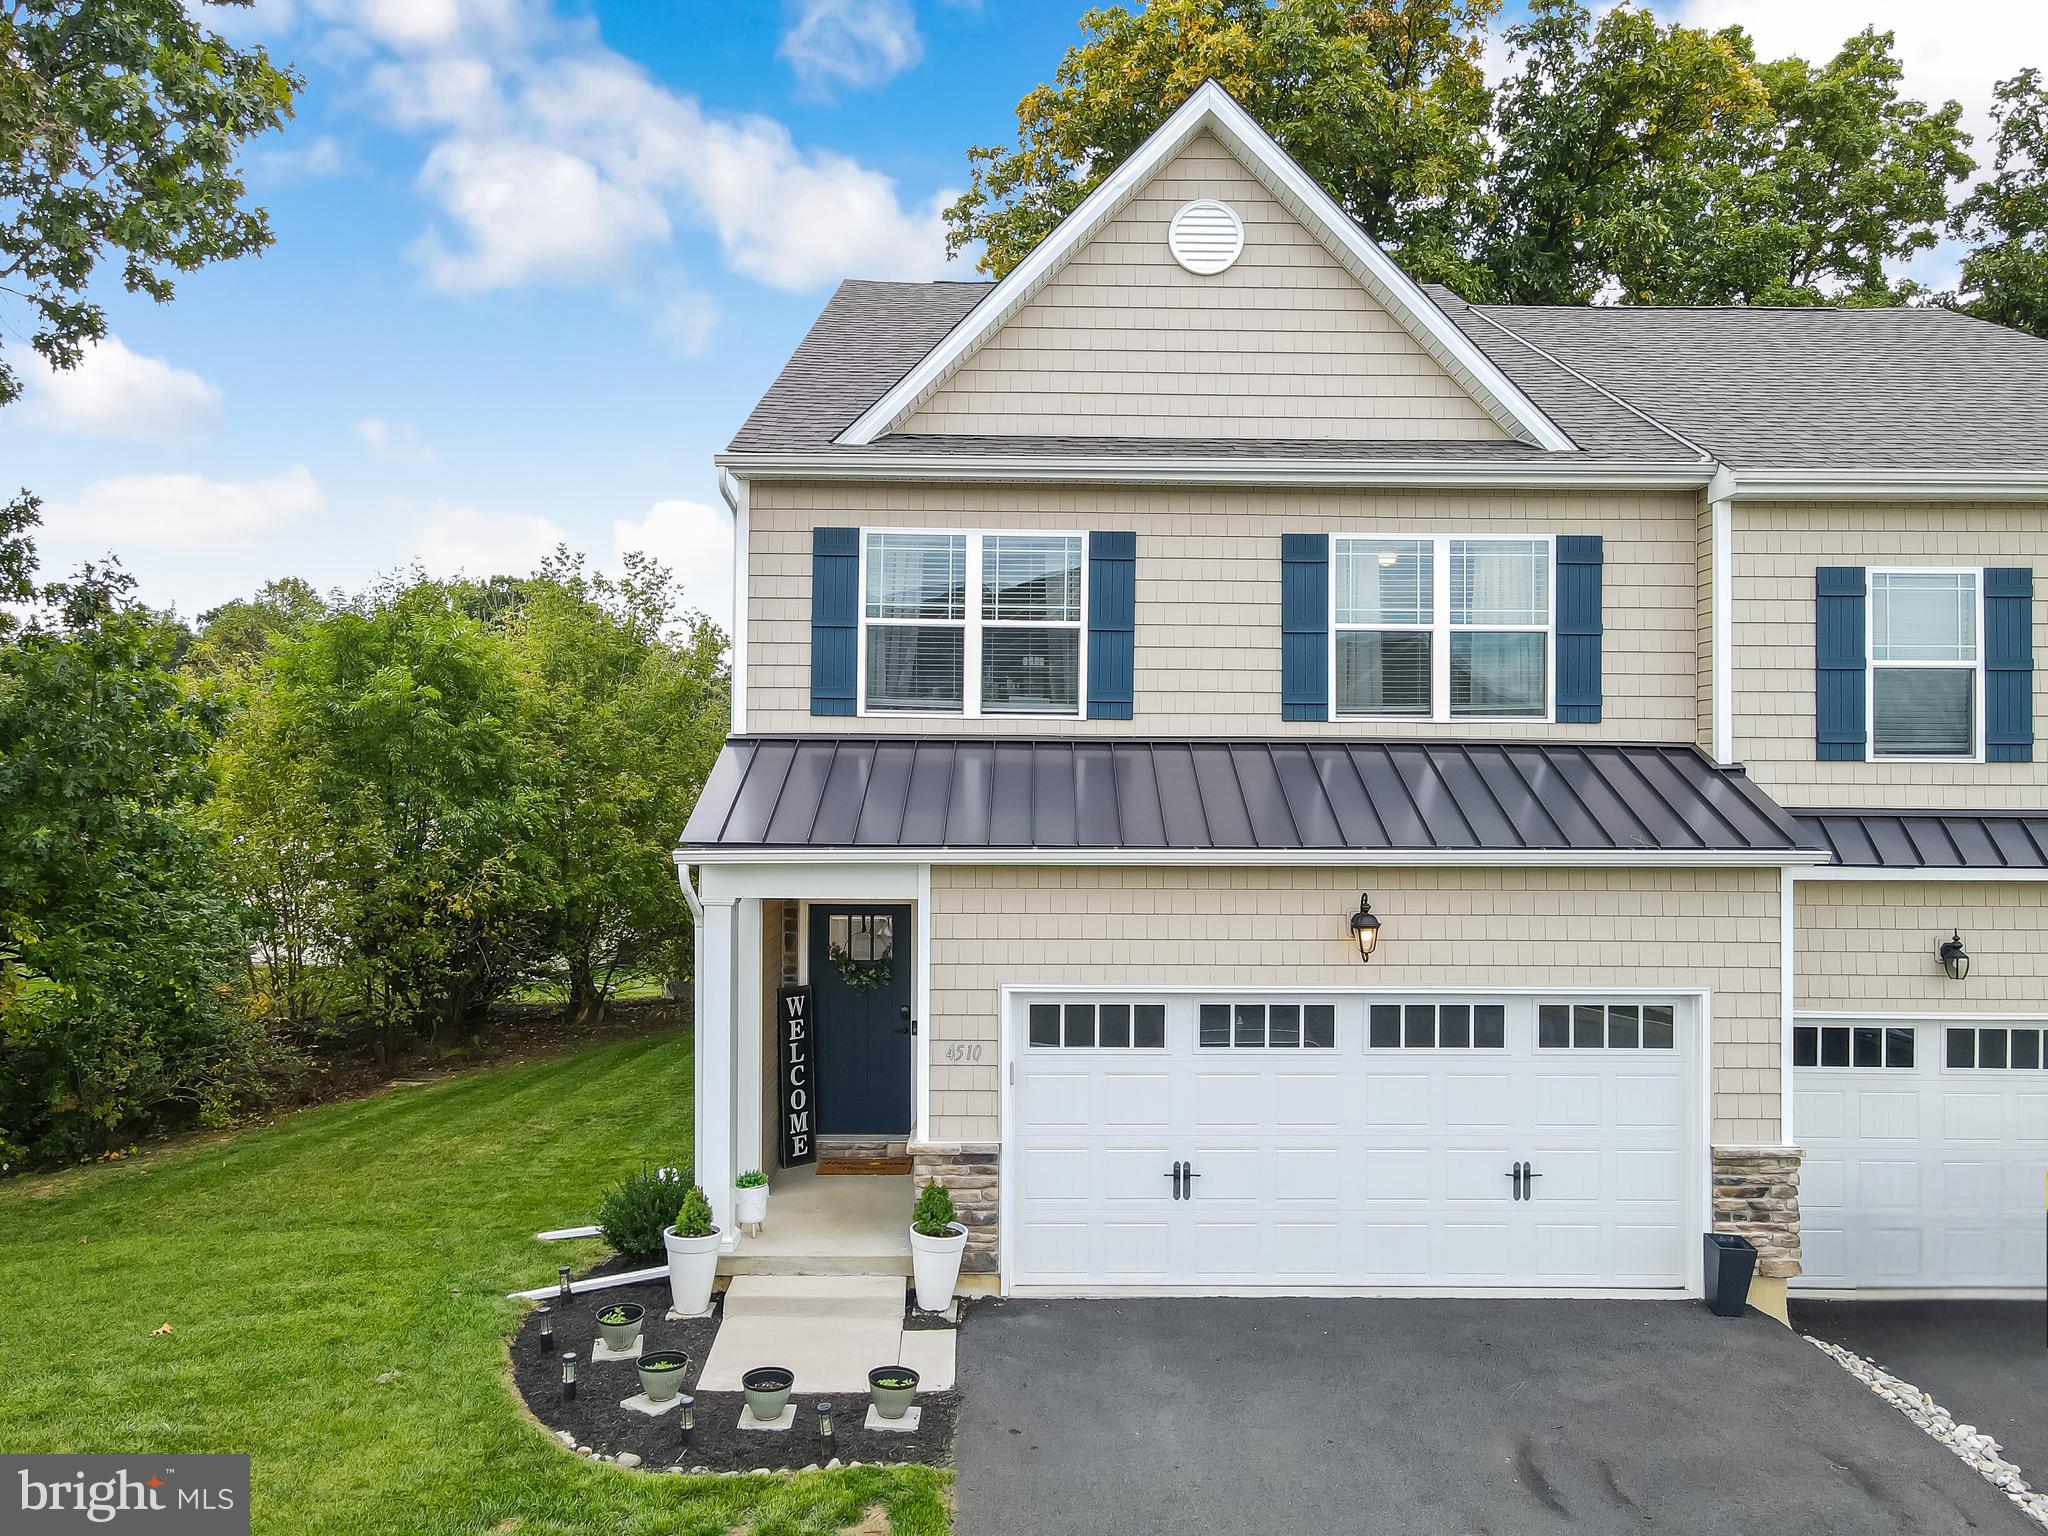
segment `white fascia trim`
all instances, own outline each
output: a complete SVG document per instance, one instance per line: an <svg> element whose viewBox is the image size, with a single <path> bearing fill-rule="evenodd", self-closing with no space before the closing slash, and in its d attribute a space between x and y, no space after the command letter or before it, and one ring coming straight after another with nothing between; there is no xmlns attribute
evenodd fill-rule
<svg viewBox="0 0 2048 1536"><path fill-rule="evenodd" d="M712 872L738 866L829 865L847 868L933 866L1261 867L1422 868L1462 867L1681 868L1783 868L1816 865L1830 856L1817 851L1791 850L1771 854L1722 851L1666 852L1603 851L1599 852L1412 849L1379 850L1343 849L1270 850L1250 849L896 848L885 851L831 848L750 848L681 850L674 857L697 864L709 890L722 884Z"/></svg>
<svg viewBox="0 0 2048 1536"><path fill-rule="evenodd" d="M1713 467L1696 463L1590 466L1566 460L1511 464L1447 461L1272 459L1001 454L951 455L892 453L853 454L825 452L719 454L716 464L756 479L810 481L910 481L1191 485L1565 489L1699 489L1709 483Z"/></svg>
<svg viewBox="0 0 2048 1536"><path fill-rule="evenodd" d="M838 442L863 446L891 429L1036 293L1148 181L1154 172L1205 128L1225 142L1253 174L1291 208L1420 345L1459 379L1506 432L1552 452L1577 452L1576 446L1365 234L1218 83L1206 80L1121 166L1094 189L1030 255L1001 280L973 313L842 434Z"/></svg>
<svg viewBox="0 0 2048 1536"><path fill-rule="evenodd" d="M732 574L733 592L733 615L730 642L729 688L732 734L745 734L747 727L747 647L748 568L750 529L750 496L748 482L744 477L735 477L721 470L718 486L734 518Z"/></svg>
<svg viewBox="0 0 2048 1536"><path fill-rule="evenodd" d="M1727 495L1749 500L2048 500L2048 473L2037 471L1975 471L1927 469L1869 470L1737 469L1728 475Z"/></svg>
<svg viewBox="0 0 2048 1536"><path fill-rule="evenodd" d="M1863 1021L1888 1023L1911 1022L1937 1024L1947 1022L1961 1024L2035 1023L2048 1018L2048 1012L1989 1012L1953 1011L1929 1008L1909 1011L1827 1010L1801 1008L1795 1016L1800 1020L1847 1021Z"/></svg>
<svg viewBox="0 0 2048 1536"><path fill-rule="evenodd" d="M1795 877L1802 881L1841 881L1871 883L1967 883L2018 884L2048 882L2048 869L1960 868L1922 867L1906 868L1828 865L1802 870Z"/></svg>

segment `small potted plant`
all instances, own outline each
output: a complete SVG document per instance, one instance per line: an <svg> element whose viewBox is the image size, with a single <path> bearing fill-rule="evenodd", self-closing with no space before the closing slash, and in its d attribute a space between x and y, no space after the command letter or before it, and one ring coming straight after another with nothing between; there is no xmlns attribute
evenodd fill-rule
<svg viewBox="0 0 2048 1536"><path fill-rule="evenodd" d="M915 1203L910 1234L918 1308L927 1311L943 1311L951 1305L960 1270L968 1230L959 1222L953 1201L943 1185L936 1180L927 1180Z"/></svg>
<svg viewBox="0 0 2048 1536"><path fill-rule="evenodd" d="M901 1420L912 1404L920 1379L918 1371L899 1364L872 1368L868 1374L870 1397L877 1415L884 1420Z"/></svg>
<svg viewBox="0 0 2048 1536"><path fill-rule="evenodd" d="M757 1420L772 1422L780 1417L790 1396L794 1379L793 1372L783 1367L767 1366L751 1369L742 1375L742 1386L749 1409Z"/></svg>
<svg viewBox="0 0 2048 1536"><path fill-rule="evenodd" d="M640 1335L645 1308L638 1303L615 1303L600 1309L597 1314L597 1324L604 1343L612 1351L621 1351L629 1348Z"/></svg>
<svg viewBox="0 0 2048 1536"><path fill-rule="evenodd" d="M667 1402L678 1394L683 1383L688 1362L687 1353L677 1350L647 1352L638 1357L638 1372L643 1392L651 1403Z"/></svg>
<svg viewBox="0 0 2048 1536"><path fill-rule="evenodd" d="M753 1169L740 1174L735 1181L736 1221L743 1226L757 1226L764 1222L769 1193L768 1177L763 1170Z"/></svg>
<svg viewBox="0 0 2048 1536"><path fill-rule="evenodd" d="M721 1232L713 1223L711 1210L701 1188L692 1184L684 1196L674 1225L665 1229L662 1234L670 1276L673 1308L679 1315L694 1316L707 1312L715 1279Z"/></svg>

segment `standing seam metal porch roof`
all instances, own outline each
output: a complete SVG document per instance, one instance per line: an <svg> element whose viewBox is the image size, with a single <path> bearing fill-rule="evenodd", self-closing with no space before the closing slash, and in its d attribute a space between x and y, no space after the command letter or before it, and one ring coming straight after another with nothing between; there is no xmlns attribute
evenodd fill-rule
<svg viewBox="0 0 2048 1536"><path fill-rule="evenodd" d="M1962 812L1881 810L1800 810L1790 812L1812 845L1829 849L1838 865L1886 870L1926 869L2048 871L2048 811Z"/></svg>
<svg viewBox="0 0 2048 1536"><path fill-rule="evenodd" d="M1789 816L1736 769L1719 767L1692 746L1333 740L867 737L734 737L723 747L683 835L685 852L757 849L1301 850L1756 854L1762 860L1815 847Z"/></svg>

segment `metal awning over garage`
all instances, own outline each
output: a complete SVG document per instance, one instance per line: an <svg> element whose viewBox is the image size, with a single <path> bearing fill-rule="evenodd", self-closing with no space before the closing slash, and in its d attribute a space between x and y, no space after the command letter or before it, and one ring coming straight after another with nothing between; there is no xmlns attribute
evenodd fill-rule
<svg viewBox="0 0 2048 1536"><path fill-rule="evenodd" d="M1811 845L1828 849L1840 865L1884 870L1929 869L2048 871L2048 814L2028 812L1961 813L1871 810L1799 811L1792 813Z"/></svg>
<svg viewBox="0 0 2048 1536"><path fill-rule="evenodd" d="M1608 855L1682 855L1812 863L1826 857L1789 816L1737 769L1722 768L1690 746L1319 740L944 739L870 735L854 737L735 737L724 746L683 835L684 856L730 850L1129 850Z"/></svg>

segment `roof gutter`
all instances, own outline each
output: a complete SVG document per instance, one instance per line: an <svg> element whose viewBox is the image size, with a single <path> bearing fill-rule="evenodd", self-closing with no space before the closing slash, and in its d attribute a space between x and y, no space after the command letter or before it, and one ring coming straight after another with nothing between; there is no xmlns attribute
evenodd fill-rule
<svg viewBox="0 0 2048 1536"><path fill-rule="evenodd" d="M2048 472L2030 470L1874 469L1721 469L1715 477L1713 495L1750 500L1796 501L1857 500L1937 501L1958 499L2019 501L2048 500Z"/></svg>
<svg viewBox="0 0 2048 1536"><path fill-rule="evenodd" d="M722 453L713 460L720 469L758 480L845 481L979 481L983 482L1263 486L1598 489L1698 489L1707 486L1716 467L1709 462L1601 466L1574 462L1575 455L1525 464L1297 459L1154 458L1108 455L935 455L846 450L808 453Z"/></svg>

